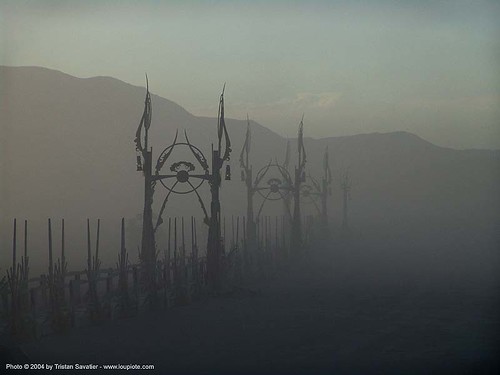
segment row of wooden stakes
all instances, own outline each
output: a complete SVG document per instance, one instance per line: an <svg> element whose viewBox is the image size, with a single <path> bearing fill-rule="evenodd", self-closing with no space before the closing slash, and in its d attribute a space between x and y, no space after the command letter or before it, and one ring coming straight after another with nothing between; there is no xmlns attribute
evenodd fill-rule
<svg viewBox="0 0 500 375"><path fill-rule="evenodd" d="M92 246L91 223L87 218L87 268L82 271L69 271L65 251L65 221L61 220L61 254L54 262L52 221L48 218L48 272L39 277L29 278L30 266L28 252L28 221L24 220L24 251L19 262L17 258L17 220L13 219L12 262L0 284L0 318L5 332L15 338L25 339L65 331L72 327L97 323L105 320L134 315L146 309L148 295L141 284L141 261L131 264L125 244L125 221L122 217L121 228L120 249L115 267L103 269L100 256L100 221L98 219L94 246ZM157 292L161 307L166 308L176 305L189 303L192 299L207 292L206 253L199 250L196 219L191 216L191 252L187 255L184 218L168 218L168 241L163 251L163 256L157 251ZM240 217L231 217L231 238L224 259L225 281L229 286L241 283L244 278L268 276L288 255L288 224L284 217L264 217L256 225L256 247L250 250L247 236L245 217L241 219L243 236L240 240ZM223 245L226 245L227 232L224 218L223 223Z"/></svg>

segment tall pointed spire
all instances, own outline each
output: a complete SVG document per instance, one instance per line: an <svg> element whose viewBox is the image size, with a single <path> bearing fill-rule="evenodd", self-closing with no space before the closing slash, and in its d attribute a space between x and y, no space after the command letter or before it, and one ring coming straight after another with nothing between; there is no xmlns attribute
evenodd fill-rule
<svg viewBox="0 0 500 375"><path fill-rule="evenodd" d="M331 182L331 170L329 164L329 155L328 144L325 149L324 157L323 162L324 176L327 183L328 184L332 183Z"/></svg>
<svg viewBox="0 0 500 375"><path fill-rule="evenodd" d="M249 160L249 156L251 145L251 134L249 118L247 113L247 126L244 144L241 151L239 160L241 168L248 168Z"/></svg>
<svg viewBox="0 0 500 375"><path fill-rule="evenodd" d="M284 162L283 163L283 167L287 170L288 170L290 159L290 141L291 140L287 139L286 149Z"/></svg>
<svg viewBox="0 0 500 375"><path fill-rule="evenodd" d="M303 168L305 166L306 160L306 153L303 138L303 125L304 115L303 115L299 126L298 137L298 143L299 163L299 168Z"/></svg>
<svg viewBox="0 0 500 375"><path fill-rule="evenodd" d="M151 95L150 97L148 78L146 73L146 92L144 108L142 116L136 132L136 136L134 141L136 145L136 149L138 152L142 152L148 148L148 137L147 133L151 125L152 114ZM144 127L145 131L144 140L144 147L141 139L142 128Z"/></svg>
<svg viewBox="0 0 500 375"><path fill-rule="evenodd" d="M221 150L222 138L224 135L225 145L225 149L221 161L225 161L229 160L231 149L231 144L229 136L227 130L225 122L224 113L224 100L225 82L223 88L220 98L219 106L218 125L218 150L221 155Z"/></svg>

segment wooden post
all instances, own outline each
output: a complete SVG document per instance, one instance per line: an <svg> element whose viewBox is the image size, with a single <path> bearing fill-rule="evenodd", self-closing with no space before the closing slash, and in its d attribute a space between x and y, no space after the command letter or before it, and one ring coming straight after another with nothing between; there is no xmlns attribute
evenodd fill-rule
<svg viewBox="0 0 500 375"><path fill-rule="evenodd" d="M52 243L52 237L51 224L51 220L49 217L48 222L48 231L49 251L49 280L53 280L53 262Z"/></svg>
<svg viewBox="0 0 500 375"><path fill-rule="evenodd" d="M11 328L13 334L17 334L19 329L20 329L19 324L20 313L19 308L19 288L17 271L17 262L16 255L17 249L17 220L14 218L13 243L12 264L9 283L11 294L10 292L11 302L11 311L10 311L12 327ZM7 278L9 279L9 274L7 274Z"/></svg>
<svg viewBox="0 0 500 375"><path fill-rule="evenodd" d="M62 226L61 231L62 229L61 238L61 264L64 265L65 263L65 223L63 218L62 220Z"/></svg>
<svg viewBox="0 0 500 375"><path fill-rule="evenodd" d="M92 268L91 258L92 260L91 251L91 244L90 225L90 221L91 220L87 219L87 269L90 275Z"/></svg>
<svg viewBox="0 0 500 375"><path fill-rule="evenodd" d="M243 260L244 258L243 267L244 274L247 270L249 266L248 244L246 229L246 218L244 215L242 219L243 239Z"/></svg>
<svg viewBox="0 0 500 375"><path fill-rule="evenodd" d="M302 119L299 126L298 137L298 164L295 169L293 190L294 202L294 207L292 223L291 238L291 246L292 254L295 258L299 255L302 249L302 228L301 221L300 198L300 191L301 185L305 177L304 172L306 160L306 155L303 140L303 119Z"/></svg>
<svg viewBox="0 0 500 375"><path fill-rule="evenodd" d="M255 224L256 240L256 245L257 249L255 250L260 250L260 218L257 218L257 220Z"/></svg>
<svg viewBox="0 0 500 375"><path fill-rule="evenodd" d="M241 217L237 216L236 227L236 244L238 247L239 243L239 226L240 218Z"/></svg>
<svg viewBox="0 0 500 375"><path fill-rule="evenodd" d="M171 219L169 216L168 227L168 237L167 256L167 269L166 273L167 275L166 282L166 286L170 288L170 280L171 280L170 276L171 270Z"/></svg>
<svg viewBox="0 0 500 375"><path fill-rule="evenodd" d="M97 227L96 242L96 246L94 262L94 268L96 268L99 258L99 249L100 231L100 219L98 219L97 222ZM98 276L97 274L96 277Z"/></svg>
<svg viewBox="0 0 500 375"><path fill-rule="evenodd" d="M249 157L251 146L251 131L249 119L247 115L247 127L245 141L240 156L240 166L242 169L242 179L244 180L247 190L247 206L246 217L242 218L244 222L243 226L244 238L243 268L247 267L250 260L250 252L255 252L256 242L256 224L254 220L253 207L253 196L256 190L254 189L253 182L253 169L249 162Z"/></svg>
<svg viewBox="0 0 500 375"><path fill-rule="evenodd" d="M25 275L25 281L27 282L29 278L28 259L28 251L27 238L28 228L28 224L27 220L25 220L24 224L24 255Z"/></svg>
<svg viewBox="0 0 500 375"><path fill-rule="evenodd" d="M141 274L142 280L147 294L149 294L150 307L153 308L156 304L156 289L155 285L156 277L156 248L153 221L153 212L152 208L154 191L152 181L153 181L152 170L152 150L148 150L148 127L145 127L145 145L142 154L144 161L143 171L144 179L144 197L143 220L143 226L141 244L141 261L142 265ZM146 99L150 109L149 90Z"/></svg>
<svg viewBox="0 0 500 375"><path fill-rule="evenodd" d="M177 217L175 217L174 220L174 288L177 288L179 283L178 276L178 272L177 261L178 263L177 254Z"/></svg>
<svg viewBox="0 0 500 375"><path fill-rule="evenodd" d="M13 234L13 244L12 263L12 277L14 281L16 274L16 268L17 263L16 256L17 233L17 219L14 219Z"/></svg>
<svg viewBox="0 0 500 375"><path fill-rule="evenodd" d="M211 200L209 230L207 245L207 266L209 285L212 290L216 291L222 288L223 275L225 271L223 265L224 253L225 249L221 242L221 207L220 202L221 172L224 162L229 160L231 149L231 145L224 118L224 88L220 97L218 121L218 147L215 151L212 144L212 172L209 179L211 194ZM228 167L225 178L230 179L229 167ZM222 148L222 139L224 136L224 151Z"/></svg>
<svg viewBox="0 0 500 375"><path fill-rule="evenodd" d="M119 290L123 297L127 299L128 287L128 255L126 250L125 237L125 225L124 218L122 218L121 223L121 234L119 264Z"/></svg>
<svg viewBox="0 0 500 375"><path fill-rule="evenodd" d="M279 252L279 244L278 227L278 216L275 216L275 244L274 253L274 257L275 259L279 258L277 256Z"/></svg>
<svg viewBox="0 0 500 375"><path fill-rule="evenodd" d="M224 250L225 252L226 248L226 242L227 238L226 233L226 218L224 215L223 222L223 238L222 247Z"/></svg>
<svg viewBox="0 0 500 375"><path fill-rule="evenodd" d="M189 286L188 269L186 263L186 253L185 236L184 215L181 219L182 239L182 249L181 270L182 274L181 275L181 295L182 303L189 303L190 297L189 290Z"/></svg>
<svg viewBox="0 0 500 375"><path fill-rule="evenodd" d="M264 225L264 238L265 250L266 254L268 253L269 249L269 243L268 239L269 235L268 230L268 221L269 217L267 216L265 216Z"/></svg>
<svg viewBox="0 0 500 375"><path fill-rule="evenodd" d="M195 293L198 293L198 280L199 282L198 273L198 260L197 247L195 233L196 229L195 224L195 219L192 215L191 218L191 268L192 278L194 283Z"/></svg>
<svg viewBox="0 0 500 375"><path fill-rule="evenodd" d="M186 255L185 248L185 232L184 221L184 217L181 218L182 239L182 244L181 263L181 267L182 271L181 275L183 285L186 281L185 273L186 271L186 264L185 259Z"/></svg>

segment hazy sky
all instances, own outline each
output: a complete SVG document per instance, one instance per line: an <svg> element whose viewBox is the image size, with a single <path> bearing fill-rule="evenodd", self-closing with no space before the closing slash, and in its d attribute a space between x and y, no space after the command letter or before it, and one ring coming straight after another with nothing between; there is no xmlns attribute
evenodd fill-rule
<svg viewBox="0 0 500 375"><path fill-rule="evenodd" d="M10 1L0 0L0 65L36 65L55 69L80 77L101 75L112 76L135 85L144 85L144 72L149 74L152 92L177 102L195 115L216 116L218 97L223 83L227 82L227 116L238 118L250 117L283 135L294 136L301 116L305 112L306 135L315 137L332 136L381 131L408 130L440 145L461 148L500 148L500 1L494 1L215 1Z"/></svg>

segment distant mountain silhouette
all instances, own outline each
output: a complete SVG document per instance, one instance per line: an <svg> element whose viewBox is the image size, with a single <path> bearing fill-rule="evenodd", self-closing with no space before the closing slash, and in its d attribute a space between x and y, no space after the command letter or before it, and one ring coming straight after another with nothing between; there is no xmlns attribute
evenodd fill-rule
<svg viewBox="0 0 500 375"><path fill-rule="evenodd" d="M81 79L48 69L35 67L0 67L0 74L2 85L2 162L2 179L6 181L2 195L5 216L22 215L26 216L71 215L119 216L141 211L142 177L135 169L135 146L133 141L138 123L142 114L145 90L108 77ZM153 124L150 131L152 147L157 158L163 148L171 144L177 128L183 139L183 130L187 130L190 140L204 151L206 156L210 157L210 144L216 140L216 118L196 117L169 100L153 95ZM252 121L257 161L266 160L272 156L284 154L286 140L260 125ZM238 159L246 128L246 122L228 119L227 123L233 144L232 165L236 180L231 184L240 189ZM214 99L218 98L219 92L214 90Z"/></svg>
<svg viewBox="0 0 500 375"><path fill-rule="evenodd" d="M143 109L145 89L108 77L81 79L56 71L38 67L2 67L0 71L0 108L2 133L0 169L2 217L7 220L16 217L44 220L48 217L84 218L100 217L118 220L121 216L132 217L142 211L143 180L135 165L134 135ZM421 222L438 224L452 220L460 222L496 221L500 206L500 152L495 150L457 150L439 147L407 132L378 133L316 139L308 138L308 123L304 126L308 173L319 176L324 149L328 145L335 178L341 168L349 167L353 184L350 216L354 226L401 225ZM192 142L203 150L210 161L210 144L216 140L216 112L212 118L194 116L177 104L152 94L153 122L150 130L154 158L172 142L176 129L187 131ZM246 120L225 119L234 146L231 160L232 181L223 183L222 201L223 211L228 214L243 214L245 205L244 185L240 180L239 155L244 139ZM283 160L287 140L252 120L252 162L255 172L271 159ZM195 213L200 216L197 200L192 196L183 198L171 197L167 213L178 216ZM330 212L336 226L339 222L341 199L338 180L334 179ZM165 194L164 188L156 186L157 205ZM295 163L295 141L291 140L292 158L290 164L292 170ZM231 107L231 94L226 93L226 108ZM276 213L282 214L282 205L275 204ZM214 100L218 99L218 88L214 88ZM310 205L303 210L313 212L314 207ZM296 128L300 119L290 127Z"/></svg>

